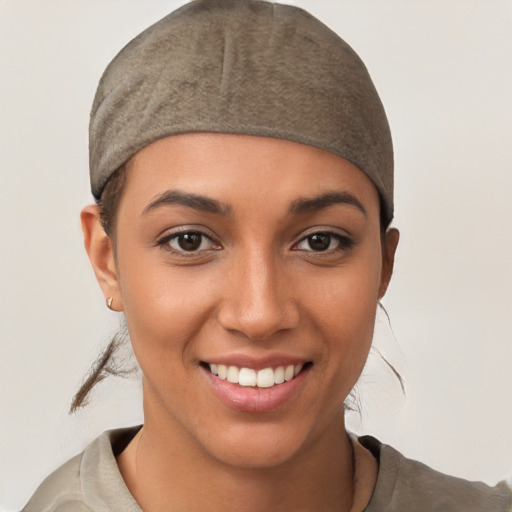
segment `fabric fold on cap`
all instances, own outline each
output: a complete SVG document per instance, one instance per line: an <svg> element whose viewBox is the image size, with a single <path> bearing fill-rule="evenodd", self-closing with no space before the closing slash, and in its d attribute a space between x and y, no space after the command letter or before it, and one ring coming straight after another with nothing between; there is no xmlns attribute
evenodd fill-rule
<svg viewBox="0 0 512 512"><path fill-rule="evenodd" d="M350 161L369 177L380 193L386 222L393 218L393 154L390 130L382 104L364 64L351 47L326 26L305 11L296 7L255 0L196 0L175 11L147 29L125 46L108 66L100 81L91 112L89 145L91 189L98 200L110 176L138 151L156 140L172 135L195 132L212 132L272 137L313 146L333 153Z"/></svg>

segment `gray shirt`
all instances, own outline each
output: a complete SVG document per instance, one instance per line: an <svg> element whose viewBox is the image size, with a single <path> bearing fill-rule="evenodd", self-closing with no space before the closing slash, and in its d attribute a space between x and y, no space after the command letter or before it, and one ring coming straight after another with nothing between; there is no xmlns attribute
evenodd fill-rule
<svg viewBox="0 0 512 512"><path fill-rule="evenodd" d="M512 490L504 481L492 488L480 482L472 482L442 474L418 462L406 458L393 448L381 443L371 436L359 437L359 442L373 453L379 463L378 479L371 500L364 512L512 512ZM61 466L42 483L22 512L142 512L140 508L128 490L120 473L115 458L134 436L140 427L107 431L90 444L84 451Z"/></svg>

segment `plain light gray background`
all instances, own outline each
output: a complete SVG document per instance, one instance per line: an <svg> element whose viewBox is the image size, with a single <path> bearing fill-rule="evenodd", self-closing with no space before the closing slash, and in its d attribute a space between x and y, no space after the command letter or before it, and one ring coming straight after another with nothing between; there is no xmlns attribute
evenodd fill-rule
<svg viewBox="0 0 512 512"><path fill-rule="evenodd" d="M377 356L371 359L360 386L363 405L362 421L353 415L350 425L359 432L370 433L438 469L464 477L494 482L512 472L512 137L512 2L506 0L295 0L295 4L305 7L345 38L367 63L388 113L395 142L396 162L396 225L402 233L394 279L384 303L391 317L395 339L381 314L377 327L376 346L405 374L408 398L402 398L398 386ZM175 0L2 0L0 4L0 324L0 510L19 510L43 477L105 429L141 421L139 383L114 379L97 389L90 407L72 418L67 415L68 404L85 371L120 320L106 308L83 250L78 218L81 207L92 200L88 193L87 140L88 113L100 72L119 49L137 33L184 2Z"/></svg>

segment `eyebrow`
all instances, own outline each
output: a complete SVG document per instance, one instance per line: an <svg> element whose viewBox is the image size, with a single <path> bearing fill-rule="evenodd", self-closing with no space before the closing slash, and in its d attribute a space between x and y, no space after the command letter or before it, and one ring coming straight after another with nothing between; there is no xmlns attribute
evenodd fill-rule
<svg viewBox="0 0 512 512"><path fill-rule="evenodd" d="M300 198L294 201L293 202L289 210L291 214L300 214L320 210L336 204L344 204L356 207L356 208L362 212L365 217L367 216L367 212L363 205L355 196L348 192L344 191L329 191L327 192L312 198Z"/></svg>
<svg viewBox="0 0 512 512"><path fill-rule="evenodd" d="M159 196L144 208L143 214L148 213L157 208L166 205L179 205L214 214L224 216L230 215L233 211L231 206L206 196L174 190L168 190ZM330 191L311 198L300 198L292 202L288 212L291 214L302 214L323 209L336 204L344 204L353 206L360 210L366 218L367 212L361 203L355 196L348 192L344 191Z"/></svg>
<svg viewBox="0 0 512 512"><path fill-rule="evenodd" d="M147 214L157 208L166 205L179 205L218 215L227 216L232 212L231 206L208 197L191 193L184 192L177 190L168 190L159 196L144 208L143 214Z"/></svg>

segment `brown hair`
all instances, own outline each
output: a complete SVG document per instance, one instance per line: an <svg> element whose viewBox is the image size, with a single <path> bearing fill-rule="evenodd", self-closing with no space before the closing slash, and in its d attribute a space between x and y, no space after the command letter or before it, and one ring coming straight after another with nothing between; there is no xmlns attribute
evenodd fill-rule
<svg viewBox="0 0 512 512"><path fill-rule="evenodd" d="M119 206L120 201L122 196L126 180L126 174L125 170L126 166L125 164L115 171L108 181L99 200L96 203L101 207L100 218L104 231L111 240L114 240L115 236L115 224L116 216Z"/></svg>

